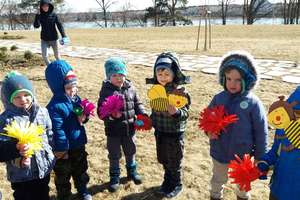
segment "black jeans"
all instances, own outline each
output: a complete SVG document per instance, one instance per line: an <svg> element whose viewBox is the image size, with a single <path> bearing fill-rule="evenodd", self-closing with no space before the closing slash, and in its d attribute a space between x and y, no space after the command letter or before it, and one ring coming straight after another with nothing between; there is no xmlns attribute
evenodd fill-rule
<svg viewBox="0 0 300 200"><path fill-rule="evenodd" d="M87 154L84 147L81 148L68 151L68 159L58 159L54 168L55 176L55 183L57 191L57 195L59 199L67 199L71 194L71 186L70 179L72 176L74 183L74 184L78 192L84 192L84 190L86 190L87 183L89 182L89 177L87 173L88 166L87 161Z"/></svg>
<svg viewBox="0 0 300 200"><path fill-rule="evenodd" d="M11 186L14 191L13 195L15 200L49 200L49 186L48 186L50 179L50 175L49 175L42 179L37 179L25 182L11 183Z"/></svg>

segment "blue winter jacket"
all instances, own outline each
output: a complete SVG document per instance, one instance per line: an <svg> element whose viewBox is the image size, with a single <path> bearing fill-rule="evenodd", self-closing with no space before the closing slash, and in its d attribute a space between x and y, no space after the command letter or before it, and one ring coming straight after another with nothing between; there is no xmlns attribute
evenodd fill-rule
<svg viewBox="0 0 300 200"><path fill-rule="evenodd" d="M264 155L261 159L267 162L269 166L273 166L273 172L272 177L270 183L270 189L273 196L278 200L299 200L300 198L300 153L300 149L293 149L289 151L284 150L291 145L291 144L285 136L285 133L283 129L277 129L275 133L274 142L270 151ZM291 103L292 101L296 101L300 102L300 85L290 96L287 101ZM300 106L298 105L294 106L294 110L300 110Z"/></svg>
<svg viewBox="0 0 300 200"><path fill-rule="evenodd" d="M80 103L80 97L76 98L76 101L73 100L65 94L64 87L64 78L67 74L72 68L69 64L62 60L58 60L60 61L55 61L49 64L45 71L46 79L51 90L53 94L53 96L47 106L52 122L53 129L54 135L54 151L67 151L71 149L75 149L81 147L87 143L87 138L85 128L80 124L74 111L74 110Z"/></svg>
<svg viewBox="0 0 300 200"><path fill-rule="evenodd" d="M210 140L210 155L216 160L222 163L229 163L229 161L234 159L234 155L236 154L241 157L245 154L249 154L253 155L256 159L260 158L266 152L267 144L267 139L268 129L266 116L264 107L260 100L254 94L250 92L246 92L242 94L232 94L226 91L223 91L215 96L209 106L210 107L218 105L224 105L226 110L228 114L236 114L239 119L237 122L230 125L220 135L218 139L214 139Z"/></svg>
<svg viewBox="0 0 300 200"><path fill-rule="evenodd" d="M16 158L13 155L10 159L6 158L8 161L6 162L7 172L7 177L10 182L23 182L32 180L37 179L41 179L49 175L55 163L55 161L51 146L52 142L52 138L53 134L51 128L51 121L47 109L39 107L35 102L29 112L25 111L24 109L20 109L16 107L12 104L5 104L5 110L0 116L0 132L2 133L6 131L2 129L13 121L17 121L17 123L24 122L29 122L32 117L33 124L42 125L45 131L42 137L42 149L34 154L31 159L31 163L30 167L20 167L21 157ZM5 136L1 136L1 142L6 142L4 141L10 142L13 140L15 140ZM6 153L10 154L9 152Z"/></svg>

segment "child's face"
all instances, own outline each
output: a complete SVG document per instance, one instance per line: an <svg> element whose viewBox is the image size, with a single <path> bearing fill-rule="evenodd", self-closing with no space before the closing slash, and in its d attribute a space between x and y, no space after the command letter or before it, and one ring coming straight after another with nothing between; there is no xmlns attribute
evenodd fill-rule
<svg viewBox="0 0 300 200"><path fill-rule="evenodd" d="M16 107L26 109L26 110L30 108L32 104L33 100L32 96L27 92L23 91L18 93L17 92L16 97L15 95L12 102L14 106L15 105Z"/></svg>
<svg viewBox="0 0 300 200"><path fill-rule="evenodd" d="M44 12L48 12L49 8L49 5L46 3L41 6L41 7Z"/></svg>
<svg viewBox="0 0 300 200"><path fill-rule="evenodd" d="M110 78L111 83L115 86L119 87L120 88L122 87L125 81L125 76L122 74L112 74Z"/></svg>
<svg viewBox="0 0 300 200"><path fill-rule="evenodd" d="M64 86L65 92L66 95L72 98L76 95L78 91L77 84L72 83L68 83L70 84L67 84Z"/></svg>
<svg viewBox="0 0 300 200"><path fill-rule="evenodd" d="M160 70L156 71L156 75L158 83L162 85L163 86L164 86L169 83L173 82L174 77L172 73L169 70L165 69L158 69Z"/></svg>
<svg viewBox="0 0 300 200"><path fill-rule="evenodd" d="M226 87L226 88L230 93L235 94L241 92L241 83L242 79L241 75L238 70L234 69L231 70L225 73Z"/></svg>

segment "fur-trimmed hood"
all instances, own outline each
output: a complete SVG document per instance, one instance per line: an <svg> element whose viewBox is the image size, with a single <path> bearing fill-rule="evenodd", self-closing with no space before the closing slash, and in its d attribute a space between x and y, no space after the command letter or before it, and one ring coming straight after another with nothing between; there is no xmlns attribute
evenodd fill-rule
<svg viewBox="0 0 300 200"><path fill-rule="evenodd" d="M241 74L243 80L242 81L242 89L241 93L244 93L245 91L249 91L254 88L258 81L258 75L256 63L252 55L249 53L245 51L231 51L224 55L220 62L219 66L219 82L224 88L226 91L225 82L225 73L226 69L230 68L237 69Z"/></svg>

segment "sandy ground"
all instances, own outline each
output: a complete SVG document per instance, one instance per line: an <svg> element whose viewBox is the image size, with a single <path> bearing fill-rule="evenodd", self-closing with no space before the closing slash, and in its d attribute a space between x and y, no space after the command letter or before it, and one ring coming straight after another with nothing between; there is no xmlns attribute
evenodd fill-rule
<svg viewBox="0 0 300 200"><path fill-rule="evenodd" d="M162 168L158 163L156 158L155 143L153 132L137 132L137 153L138 171L144 178L144 182L141 186L136 186L131 182L127 182L123 178L121 187L119 191L113 194L109 193L106 187L109 180L108 171L108 163L106 147L106 139L103 128L103 124L99 119L95 117L86 125L89 141L87 145L90 178L89 189L92 194L94 199L116 200L121 199L143 200L162 199L154 193L162 182L163 174ZM186 133L185 144L185 150L183 166L183 174L184 190L180 196L176 199L184 200L189 199L202 200L209 199L209 184L211 175L212 163L209 154L208 138L197 128L198 120L198 112L207 106L213 95L222 89L217 83L217 76L204 74L200 72L185 72L192 77L192 84L186 86L191 95L192 101L190 116ZM90 99L91 101L96 102L101 84L104 77L103 60L90 60L66 58L73 65L79 78L79 93L81 97ZM267 109L271 102L275 101L279 94L287 95L297 86L274 80L270 81L262 80L254 92L260 97ZM52 96L44 78L44 67L35 67L19 70L32 80L36 89L38 101L44 107ZM146 93L150 86L145 84L145 77L152 77L152 69L141 66L131 66L129 68L129 74L128 78L132 80L135 85L142 100L145 104L148 111L150 111ZM267 199L269 191L268 186L269 181L255 181L251 192L254 200ZM4 196L4 199L12 199L12 191L9 183L6 179L6 173L5 164L0 164L0 189ZM225 199L236 199L233 190L235 185L227 184L225 191ZM52 176L50 187L52 199L55 199L55 189ZM121 161L122 171L122 177L126 177L126 171L123 157ZM6 72L0 71L0 78L2 80ZM273 137L273 133L270 133L270 142ZM77 199L76 194L73 199ZM77 192L73 190L74 195Z"/></svg>

